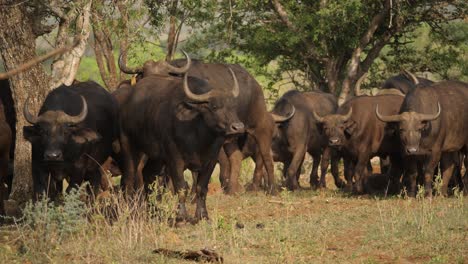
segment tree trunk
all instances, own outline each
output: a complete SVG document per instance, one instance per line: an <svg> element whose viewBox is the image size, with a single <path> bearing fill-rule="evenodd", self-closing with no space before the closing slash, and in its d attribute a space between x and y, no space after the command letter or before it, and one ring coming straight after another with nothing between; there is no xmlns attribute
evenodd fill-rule
<svg viewBox="0 0 468 264"><path fill-rule="evenodd" d="M174 56L177 43L176 40L177 35L176 32L176 19L175 14L177 10L178 1L177 0L173 2L170 13L171 12L169 29L167 43L167 50L166 61L170 61L172 60Z"/></svg>
<svg viewBox="0 0 468 264"><path fill-rule="evenodd" d="M78 70L81 58L84 54L90 33L90 13L92 1L88 1L84 6L81 14L78 15L76 21L76 30L79 40L79 44L72 49L71 51L64 54L52 64L52 78L50 87L53 88L60 86L62 84L71 85L75 79L76 74ZM59 27L59 31L57 45L64 45L63 42L67 40L68 36L67 32L69 29L69 22L71 18L69 16Z"/></svg>
<svg viewBox="0 0 468 264"><path fill-rule="evenodd" d="M335 95L337 94L338 86L338 72L336 68L337 63L335 59L329 58L326 63L325 66L325 73L328 89L327 93L328 92L329 92Z"/></svg>
<svg viewBox="0 0 468 264"><path fill-rule="evenodd" d="M49 79L40 63L33 67L10 78L10 83L16 111L17 121L17 132L14 174L13 184L10 199L15 201L21 205L32 198L31 148L30 144L23 138L23 126L28 125L23 116L22 108L28 96L31 95L31 108L37 110L44 99L48 89ZM7 71L15 68L36 56L35 45L35 36L33 33L33 24L24 4L6 5L1 4L0 9L0 47L0 51Z"/></svg>
<svg viewBox="0 0 468 264"><path fill-rule="evenodd" d="M112 90L116 88L119 82L119 78L115 61L113 53L113 46L111 42L110 36L106 35L103 29L98 28L106 25L93 25L93 32L95 37L93 46L99 71L102 78L106 87Z"/></svg>

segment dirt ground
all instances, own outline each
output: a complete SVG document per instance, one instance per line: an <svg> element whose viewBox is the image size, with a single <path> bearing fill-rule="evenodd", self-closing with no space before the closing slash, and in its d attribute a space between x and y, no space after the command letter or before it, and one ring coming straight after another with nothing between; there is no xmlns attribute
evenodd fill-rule
<svg viewBox="0 0 468 264"><path fill-rule="evenodd" d="M36 210L26 223L3 227L0 232L0 263L191 263L184 260L152 253L153 249L161 248L173 250L197 250L208 248L220 254L226 263L468 263L468 222L467 199L458 193L450 198L436 197L429 201L421 195L416 198L408 198L403 195L389 197L377 196L351 196L335 189L330 175L326 175L330 189L314 191L308 189L292 192L283 190L278 196L269 196L262 193L244 193L234 196L227 196L223 194L215 178L210 185L210 192L207 202L210 220L201 222L196 225L182 224L174 227L154 216L149 217L144 213L135 217L121 204L120 217L109 223L102 214L96 213L87 219L77 218L68 212L80 207L69 205L51 213L50 209ZM174 208L174 197L166 197L156 210L160 215L166 209ZM66 214L68 218L53 218L48 215ZM189 204L188 208L191 215L195 210L195 205ZM300 183L307 188L307 176ZM243 171L247 176L250 171Z"/></svg>

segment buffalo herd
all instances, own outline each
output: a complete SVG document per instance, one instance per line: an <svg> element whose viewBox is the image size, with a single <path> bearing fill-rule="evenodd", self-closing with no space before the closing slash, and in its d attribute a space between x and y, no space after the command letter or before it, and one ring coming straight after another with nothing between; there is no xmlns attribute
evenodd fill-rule
<svg viewBox="0 0 468 264"><path fill-rule="evenodd" d="M121 174L121 189L126 197L133 197L141 192L146 193L151 191L148 186L157 179L165 179L178 197L178 219L188 219L186 204L190 189L183 175L187 168L194 176L192 190L196 204L195 219L209 218L206 203L209 182L216 164L220 164L220 181L224 191L229 194L237 193L242 189L239 178L242 160L251 157L255 162L255 170L249 190L264 190L271 195L279 191L274 172L274 161L283 163L284 186L291 190L298 189L302 166L307 152L313 159L310 181L311 188L326 188L325 176L330 165L335 185L344 191L360 194L369 192L368 181L372 175L371 158L380 157L382 176L388 193L398 193L405 189L409 196L416 196L418 184L424 186L425 196L432 196L434 178L440 168L442 179L441 195L448 195L455 184L461 189L468 184L467 166L468 136L468 84L457 81L433 82L423 78L418 78L406 71L385 81L376 96L359 95L360 88L356 87L357 94L339 107L334 95L319 91L302 92L290 90L277 100L272 111L268 112L262 88L249 72L238 64L210 63L191 59L184 53L186 57L171 62L148 60L141 67L129 68L121 55L118 63L123 73L135 74L131 81L122 81L112 94L95 82L76 82L70 86L63 85L49 92L38 113L31 112L28 99L22 107L25 119L31 125L23 127L24 138L32 144L32 165L34 200L45 194L53 201L62 193L63 179L68 181L67 191L80 185L85 181L89 182L89 191L96 194L110 187L101 167L112 162ZM16 131L15 114L11 94L2 95L0 108L0 194L2 199L7 199L12 183L12 164ZM339 174L339 162L344 164L344 181ZM9 91L8 82L3 81L0 91ZM360 86L361 78L355 86Z"/></svg>

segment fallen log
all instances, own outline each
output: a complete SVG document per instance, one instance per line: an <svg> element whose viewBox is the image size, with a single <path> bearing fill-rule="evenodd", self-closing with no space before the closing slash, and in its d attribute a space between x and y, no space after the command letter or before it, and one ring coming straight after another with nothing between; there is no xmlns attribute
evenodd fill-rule
<svg viewBox="0 0 468 264"><path fill-rule="evenodd" d="M176 258L194 261L200 262L204 262L223 263L223 258L219 254L212 250L208 249L202 249L198 251L189 251L191 250L183 251L170 250L168 249L160 248L152 251L154 252L152 253L163 255L167 257Z"/></svg>

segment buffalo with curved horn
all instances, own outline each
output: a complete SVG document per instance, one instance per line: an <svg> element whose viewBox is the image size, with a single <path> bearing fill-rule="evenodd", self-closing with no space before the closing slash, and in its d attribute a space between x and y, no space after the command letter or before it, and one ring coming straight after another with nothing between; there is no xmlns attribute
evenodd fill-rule
<svg viewBox="0 0 468 264"><path fill-rule="evenodd" d="M126 57L127 50L120 52L118 63L119 61L119 67L122 72L129 74L140 74L144 77L154 74L157 75L182 74L186 73L190 69L191 65L191 59L185 51L182 51L185 56L186 60L186 65L182 67L176 67L167 62L163 60L157 61L151 60L147 60L143 65L143 66L131 68L127 65L123 58Z"/></svg>
<svg viewBox="0 0 468 264"><path fill-rule="evenodd" d="M413 160L413 156L419 156L424 157L424 172L425 190L427 196L432 196L432 180L435 168L441 159L445 162L441 166L443 178L442 194L447 196L448 184L453 173L453 160L444 158L443 153L462 151L468 151L468 139L466 131L468 131L468 89L468 84L462 82L452 81L445 81L429 85L425 85L421 84L417 86L407 94L400 110L398 114L383 115L380 108L375 107L375 114L382 122L392 122L397 123L399 128L402 148L406 151L409 159ZM410 184L408 188L410 195L416 195L416 171L408 169L407 177Z"/></svg>
<svg viewBox="0 0 468 264"><path fill-rule="evenodd" d="M41 107L38 115L32 114L29 108L29 97L26 101L23 110L24 117L33 126L24 126L23 131L24 137L31 142L33 151L32 156L33 185L36 199L41 195L47 194L53 201L62 190L62 182L65 177L69 183L69 188L73 188L85 181L90 181L94 194L99 194L101 179L100 164L104 163L112 153L112 142L116 140L118 135L118 108L115 100L103 87L92 81L78 83L71 86L63 85L51 91L47 96Z"/></svg>
<svg viewBox="0 0 468 264"><path fill-rule="evenodd" d="M211 175L221 147L227 137L232 137L245 132L244 123L239 120L236 109L236 99L240 94L240 87L237 76L238 72L227 66L223 66L222 71L225 86L219 87L208 82L206 78L195 77L185 72L182 78L178 76L150 75L143 78L130 91L125 103L121 106L121 134L122 150L125 160L123 169L122 186L127 194L131 195L149 181L136 172L138 158L142 153L148 157L148 163L159 163L165 166L167 174L171 178L176 192L179 196L179 208L178 215L179 219L188 217L185 207L187 186L182 172L188 168L200 174L197 190L197 207L196 216L198 220L207 216L204 192L207 185L206 179Z"/></svg>
<svg viewBox="0 0 468 264"><path fill-rule="evenodd" d="M314 118L322 125L323 132L327 135L329 145L337 150L344 159L345 169L345 176L347 183L346 190L353 191L359 194L364 192L364 183L371 172L368 167L369 161L373 156L379 156L382 158L389 156L392 165L390 173L392 181L392 190L397 188L397 180L401 173L401 157L398 145L398 138L394 136L389 131L385 123L379 121L373 112L368 111L379 103L388 113L397 114L404 99L401 95L389 94L388 95L366 96L360 96L352 98L339 108L336 113L330 115L322 116L313 111Z"/></svg>

